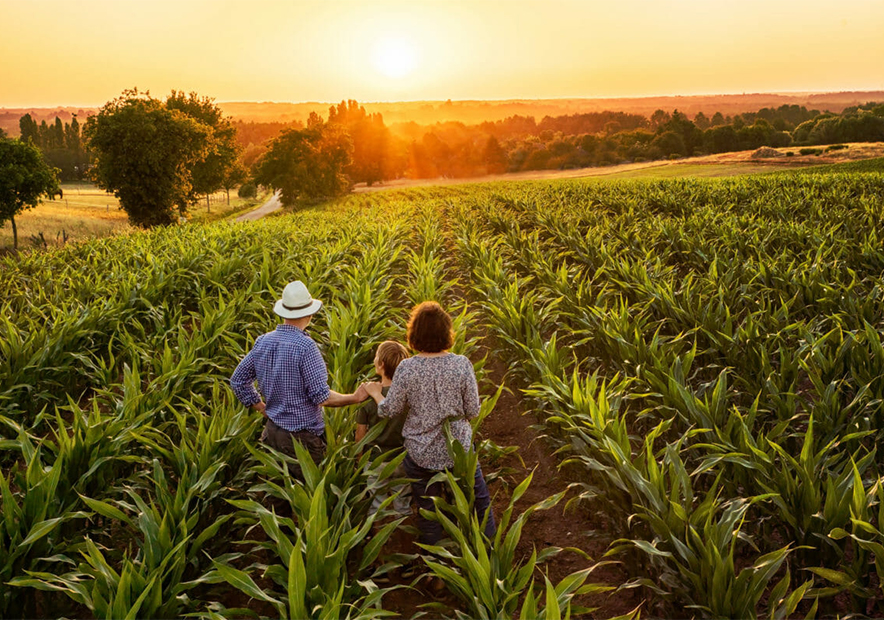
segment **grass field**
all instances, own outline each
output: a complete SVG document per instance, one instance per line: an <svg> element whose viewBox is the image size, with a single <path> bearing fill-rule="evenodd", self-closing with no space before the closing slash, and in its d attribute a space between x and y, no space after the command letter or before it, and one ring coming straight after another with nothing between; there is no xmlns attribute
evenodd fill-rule
<svg viewBox="0 0 884 620"><path fill-rule="evenodd" d="M59 246L63 241L63 234L67 235L68 241L81 241L130 230L126 214L120 208L116 197L88 183L62 185L64 199L45 200L35 208L24 212L16 218L20 249L42 245L42 238L50 245ZM260 204L269 194L265 193L254 199L240 199L233 189L228 207L224 191L213 194L209 212L204 198L191 209L191 220L197 222L212 221L236 214ZM0 230L0 249L13 247L12 226L7 222Z"/></svg>
<svg viewBox="0 0 884 620"><path fill-rule="evenodd" d="M884 180L880 160L839 168L718 179L564 180L426 187L351 196L301 212L243 224L228 221L164 228L0 260L0 448L2 509L0 530L0 617L247 617L376 618L389 610L411 617L428 601L433 616L557 618L599 607L593 616L704 618L883 616L884 605L884 344ZM262 420L233 399L226 379L257 337L277 323L269 309L286 282L302 278L325 304L309 330L325 355L332 389L347 393L372 375L374 348L384 338L402 339L410 307L435 298L455 316L456 350L474 361L484 401L475 443L502 527L498 540L487 542L469 508L469 461L460 460L448 484L453 503L434 512L452 540L437 556L424 556L418 582L402 578L395 569L413 547L391 547L398 521L372 529L369 473L388 478L393 470L354 443L354 411L327 410L328 457L316 468L304 459L305 482L290 482L283 457L256 448ZM442 595L424 587L431 573L445 585Z"/></svg>

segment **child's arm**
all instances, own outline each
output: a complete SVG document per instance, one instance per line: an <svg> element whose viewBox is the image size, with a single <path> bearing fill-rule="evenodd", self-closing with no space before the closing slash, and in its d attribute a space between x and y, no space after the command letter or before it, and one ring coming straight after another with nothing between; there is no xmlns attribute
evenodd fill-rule
<svg viewBox="0 0 884 620"><path fill-rule="evenodd" d="M358 442L364 438L367 433L368 425L364 424L357 424L356 429L355 441Z"/></svg>

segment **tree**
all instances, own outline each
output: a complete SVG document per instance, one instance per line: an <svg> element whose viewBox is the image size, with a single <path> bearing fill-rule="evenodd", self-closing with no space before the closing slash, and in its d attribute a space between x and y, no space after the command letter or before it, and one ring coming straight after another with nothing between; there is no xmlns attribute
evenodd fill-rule
<svg viewBox="0 0 884 620"><path fill-rule="evenodd" d="M391 164L392 155L391 150L392 138L389 130L385 125L381 114L370 114L353 99L329 108L329 125L339 124L349 136L353 145L352 161L345 172L355 182L364 182L369 186L392 177ZM311 126L310 120L307 127Z"/></svg>
<svg viewBox="0 0 884 620"><path fill-rule="evenodd" d="M680 135L683 148L679 148L678 154L692 156L697 147L702 146L703 138L703 134L687 116L677 110L674 110L668 122L658 127L657 130L658 137L666 133L673 132ZM655 144L667 155L675 154L675 152L668 152L667 149L671 148L675 148L675 143L668 139L663 141L659 144Z"/></svg>
<svg viewBox="0 0 884 620"><path fill-rule="evenodd" d="M239 185L245 182L247 178L247 172L243 165L237 160L231 168L229 168L223 180L222 185L226 192L227 200L227 204L230 205L230 189Z"/></svg>
<svg viewBox="0 0 884 620"><path fill-rule="evenodd" d="M36 206L43 195L55 194L59 188L55 170L46 164L39 150L31 144L7 138L0 138L0 226L7 220L11 221L13 233L14 249L18 247L15 217L18 213Z"/></svg>
<svg viewBox="0 0 884 620"><path fill-rule="evenodd" d="M114 192L133 224L141 226L166 225L174 222L176 205L180 213L184 213L193 191L193 168L208 155L212 129L179 109L169 109L163 102L132 89L104 105L97 115L88 119L84 133L95 155L93 177L101 187Z"/></svg>
<svg viewBox="0 0 884 620"><path fill-rule="evenodd" d="M704 134L704 138L705 150L710 153L714 153L729 152L739 150L739 139L737 133L731 125L723 125L710 128Z"/></svg>
<svg viewBox="0 0 884 620"><path fill-rule="evenodd" d="M348 192L352 184L343 171L351 162L352 145L347 136L338 125L314 124L306 129L292 129L284 131L281 135L272 141L269 149L256 164L254 172L255 182L281 191L281 200L284 205L291 205L300 200L337 196Z"/></svg>
<svg viewBox="0 0 884 620"><path fill-rule="evenodd" d="M236 141L236 130L228 118L223 117L222 113L210 97L200 97L195 91L186 96L183 91L173 91L166 101L166 107L172 110L178 110L198 121L209 128L206 154L192 166L192 187L187 199L188 204L196 203L198 195L206 195L208 207L209 194L223 188L228 190L229 203L229 188L240 181L234 172L241 149ZM231 175L234 180L229 182Z"/></svg>
<svg viewBox="0 0 884 620"><path fill-rule="evenodd" d="M508 160L506 152L494 136L489 136L484 148L482 158L487 170L488 174L496 174L505 172L508 165Z"/></svg>
<svg viewBox="0 0 884 620"><path fill-rule="evenodd" d="M702 111L700 111L695 115L693 123L700 129L703 130L707 129L710 125L710 121Z"/></svg>
<svg viewBox="0 0 884 620"><path fill-rule="evenodd" d="M652 145L660 150L664 156L669 156L676 155L681 156L686 154L686 148L683 137L679 132L669 130L660 134L653 140Z"/></svg>
<svg viewBox="0 0 884 620"><path fill-rule="evenodd" d="M661 109L658 109L651 115L650 120L650 124L653 129L657 129L662 126L670 122L671 118L670 114Z"/></svg>
<svg viewBox="0 0 884 620"><path fill-rule="evenodd" d="M20 140L23 142L37 143L39 126L37 124L28 113L21 117L19 121L20 133Z"/></svg>

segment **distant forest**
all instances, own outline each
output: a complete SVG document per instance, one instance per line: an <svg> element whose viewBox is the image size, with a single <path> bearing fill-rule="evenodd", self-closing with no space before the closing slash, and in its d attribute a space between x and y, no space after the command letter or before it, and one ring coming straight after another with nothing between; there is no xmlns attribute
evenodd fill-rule
<svg viewBox="0 0 884 620"><path fill-rule="evenodd" d="M762 147L807 147L845 142L884 141L884 103L869 103L845 108L837 114L790 103L732 115L717 112L708 116L700 111L691 117L677 110L670 112L659 109L648 116L636 113L605 111L546 116L539 121L531 115L513 115L500 120L469 124L454 121L420 124L413 122L386 124L381 113L371 113L352 99L330 107L326 121L345 130L353 144L352 162L345 171L353 182L372 184L399 178L457 178L533 170L561 170L755 149ZM54 123L36 122L28 113L19 118L20 138L39 147L50 164L60 169L61 181L85 179L90 158L76 113L68 123L56 116ZM300 122L234 122L245 168L253 166L267 150L270 142L285 130L305 126Z"/></svg>
<svg viewBox="0 0 884 620"><path fill-rule="evenodd" d="M839 115L791 104L734 115L697 113L691 118L675 109L671 113L660 109L649 115L609 111L543 117L539 122L532 116L515 115L502 120L469 125L461 122L442 122L424 126L414 122L386 125L379 113L371 114L353 100L330 107L328 122L340 124L351 137L354 146L353 163L347 173L353 181L370 184L398 178L454 178L534 170L557 170L686 157L770 147L797 147L839 143L884 141L884 103L871 103L845 108ZM243 152L243 164L250 167L266 150L269 142L285 129L302 127L301 122L234 122Z"/></svg>

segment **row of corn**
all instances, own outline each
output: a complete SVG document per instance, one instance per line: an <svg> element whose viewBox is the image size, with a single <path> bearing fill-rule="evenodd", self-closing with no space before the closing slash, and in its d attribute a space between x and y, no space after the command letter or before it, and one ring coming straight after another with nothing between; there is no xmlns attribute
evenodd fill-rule
<svg viewBox="0 0 884 620"><path fill-rule="evenodd" d="M415 205L398 197L355 198L333 207L241 226L228 223L171 228L104 239L0 263L0 332L0 617L10 617L170 618L190 614L204 617L367 618L388 615L383 598L396 586L382 587L375 580L394 569L403 558L381 556L383 547L399 521L378 525L367 515L373 491L368 475L391 478L395 466L370 456L352 441L355 425L351 410L328 415L328 457L317 466L302 458L303 482L288 477L286 458L258 447L261 419L237 404L225 381L257 336L274 326L269 307L286 281L302 278L327 305L310 330L324 351L333 388L348 392L370 377L375 346L385 338L402 337L408 307L427 298L442 301L454 312L458 334L457 351L475 357L474 314L456 297L438 212L445 206L431 194ZM520 605L526 617L569 615L572 596L583 592L585 575L543 588L536 557L516 559L523 564L519 579L482 602L483 615L496 617ZM436 558L433 569L470 579L468 588L450 586L471 616L479 591L495 590L512 559L521 531L505 525L500 529L509 536L493 571L487 567L497 548L479 537ZM469 499L439 509L439 519L470 519ZM498 455L506 451L485 439L482 454ZM483 563L462 564L483 549ZM482 410L487 416L496 400L490 398Z"/></svg>
<svg viewBox="0 0 884 620"><path fill-rule="evenodd" d="M512 366L511 380L523 390L558 449L564 467L582 489L577 509L594 511L610 539L609 555L623 562L633 579L622 587L643 588L652 615L732 617L883 613L884 509L881 475L884 457L876 448L884 437L884 276L884 180L880 174L836 175L771 175L734 180L614 184L568 183L526 186L521 193L502 188L459 201L453 215L459 257L487 323Z"/></svg>

